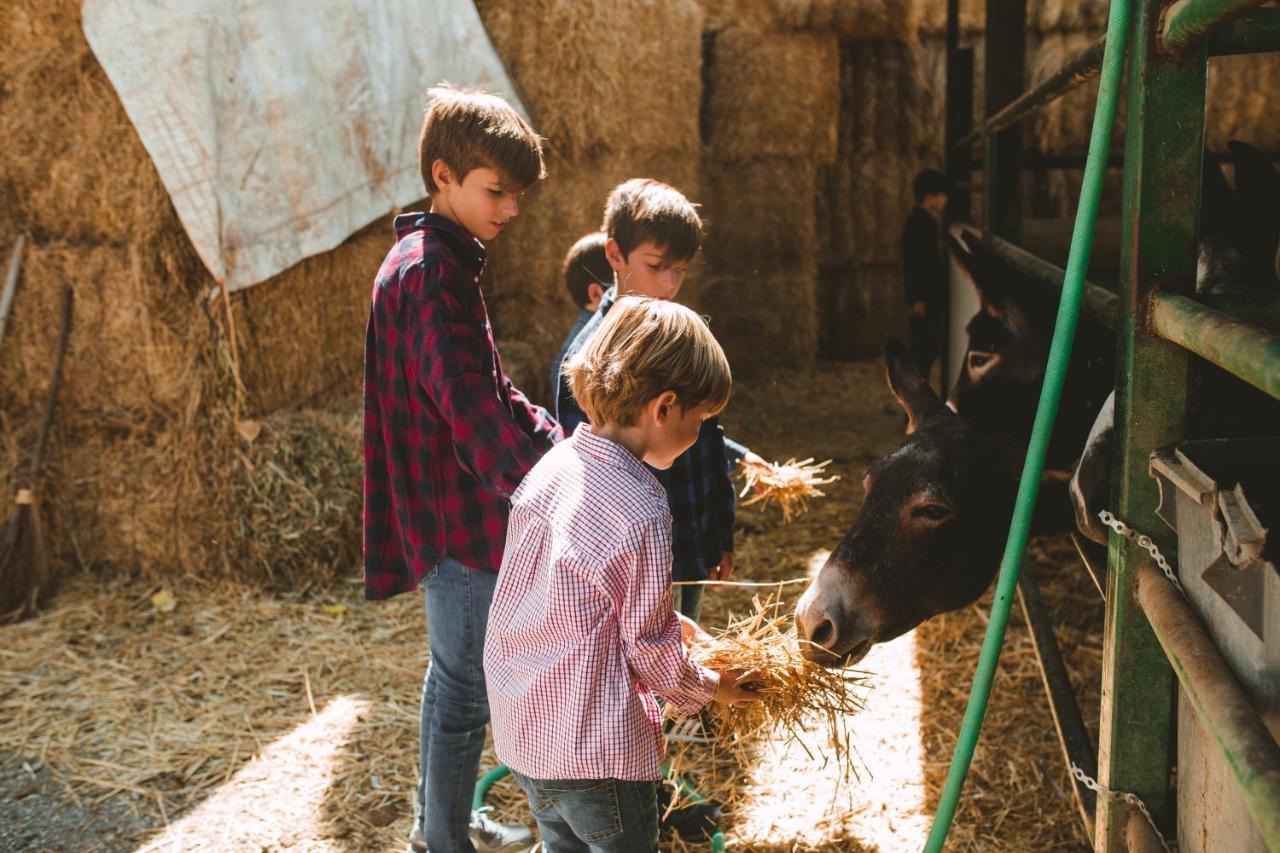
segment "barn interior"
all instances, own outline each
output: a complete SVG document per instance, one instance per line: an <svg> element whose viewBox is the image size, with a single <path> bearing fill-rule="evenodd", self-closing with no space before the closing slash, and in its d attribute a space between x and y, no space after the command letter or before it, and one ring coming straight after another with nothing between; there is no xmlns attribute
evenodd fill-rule
<svg viewBox="0 0 1280 853"><path fill-rule="evenodd" d="M40 492L51 574L34 617L0 628L0 809L16 817L0 845L61 848L81 832L97 833L104 849L393 849L406 836L416 764L417 693L425 657L419 600L377 606L359 600L362 361L371 280L392 242L390 209L333 248L237 292L221 287L193 248L153 162L83 32L80 0L9 0L0 26L0 236L4 259L22 234L21 280L0 339L0 466L7 489L28 469L44 409L64 287L75 291L75 314ZM652 177L674 184L701 207L708 235L680 299L708 317L738 380L725 428L768 459L827 458L839 480L794 523L747 508L738 513L740 575L761 582L811 577L857 514L863 470L899 443L904 422L878 361L884 339L906 334L900 237L916 172L947 161L947 0L474 0L485 30L545 144L548 178L523 199L521 216L491 249L484 286L506 372L535 402L548 403L547 366L576 314L560 280L563 251L598 225L606 192L627 177ZM938 802L990 606L991 593L878 649L860 665L873 675L866 711L852 723L862 760L852 781L799 748L768 751L736 778L725 831L733 850L918 850ZM950 845L961 850L1066 850L1092 847L1058 751L1031 640L1015 613L987 723ZM1065 266L1097 91L1096 79L1043 106L1025 125L1019 194L1025 247ZM1028 564L1041 579L1089 731L1097 742L1103 608L1065 536L1035 538ZM1216 57L1208 75L1204 148L1231 173L1228 139L1280 153L1280 53ZM1106 30L1107 1L1027 0L1022 89L1040 82ZM1118 158L1107 171L1090 280L1114 288L1120 266L1122 171ZM974 57L970 127L999 105L984 104L984 2L961 0L953 38ZM745 611L758 590L732 589L708 598L708 623ZM983 210L982 169L976 165L951 215L978 223ZM514 787L496 791L498 814L523 820ZM35 816L56 806L67 816L44 827ZM663 850L711 849L668 838ZM1114 130L1113 151L1124 147L1123 113Z"/></svg>

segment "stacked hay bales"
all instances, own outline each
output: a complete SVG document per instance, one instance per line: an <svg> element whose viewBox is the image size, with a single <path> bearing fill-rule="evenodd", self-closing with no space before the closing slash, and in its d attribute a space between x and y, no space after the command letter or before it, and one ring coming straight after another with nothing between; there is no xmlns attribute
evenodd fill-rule
<svg viewBox="0 0 1280 853"><path fill-rule="evenodd" d="M187 240L153 165L82 33L77 0L44 3L16 0L0 22L0 148L6 152L0 164L0 246L6 254L17 232L29 235L22 278L0 349L0 454L6 490L28 455L48 379L56 322L55 304L65 283L76 291L76 312L42 498L55 555L62 563L166 576L263 578L293 585L355 563L359 501L359 437L345 420L323 412L278 413L329 394L344 398L344 409L354 411L369 283L391 236L385 219L333 251L246 292L223 299ZM312 452L289 455L302 436Z"/></svg>
<svg viewBox="0 0 1280 853"><path fill-rule="evenodd" d="M583 234L600 226L605 197L614 186L632 177L651 177L671 183L697 203L701 197L698 120L701 91L702 8L693 0L626 0L608 3L564 3L553 0L478 0L477 7L490 37L546 145L548 179L527 194L521 215L491 249L487 294L496 329L504 341L517 340L528 347L504 348L505 364L528 376L526 391L537 401L547 400L546 368L577 313L562 285L560 271L564 253ZM690 281L682 301L694 300L697 281Z"/></svg>
<svg viewBox="0 0 1280 853"><path fill-rule="evenodd" d="M820 272L823 326L821 352L832 357L852 358L875 355L887 335L900 333L904 316L901 295L901 230L912 206L911 185L915 173L927 163L932 135L941 135L941 125L929 125L930 109L919 45L896 41L852 42L842 48L838 152L833 166L825 171L820 210L822 261Z"/></svg>
<svg viewBox="0 0 1280 853"><path fill-rule="evenodd" d="M737 373L746 374L763 365L802 366L813 362L817 346L817 237L816 204L819 172L835 158L839 92L839 47L836 35L766 32L732 27L718 33L711 44L705 97L707 208L709 227L706 256L709 272L700 302Z"/></svg>

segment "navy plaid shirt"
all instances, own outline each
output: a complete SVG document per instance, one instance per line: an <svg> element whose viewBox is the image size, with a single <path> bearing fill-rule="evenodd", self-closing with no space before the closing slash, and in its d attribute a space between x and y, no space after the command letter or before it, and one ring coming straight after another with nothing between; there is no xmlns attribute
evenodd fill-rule
<svg viewBox="0 0 1280 853"><path fill-rule="evenodd" d="M725 436L716 417L705 420L696 442L665 471L649 467L666 491L672 516L673 581L693 581L707 579L710 569L720 563L723 551L732 551L735 507L735 492L729 474L748 450ZM567 380L562 377L557 394L556 415L566 434L587 421L587 417L577 404ZM616 286L606 292L595 315L585 325L564 354L565 361L583 349L601 325L605 315L616 301Z"/></svg>
<svg viewBox="0 0 1280 853"><path fill-rule="evenodd" d="M394 220L398 240L381 266L374 285L365 342L364 409L364 578L366 599L381 599L417 588L425 574L447 556L471 568L497 572L502 560L510 497L535 461L564 434L545 410L530 403L503 372L479 284L485 257L484 246L461 227L436 214L407 213Z"/></svg>

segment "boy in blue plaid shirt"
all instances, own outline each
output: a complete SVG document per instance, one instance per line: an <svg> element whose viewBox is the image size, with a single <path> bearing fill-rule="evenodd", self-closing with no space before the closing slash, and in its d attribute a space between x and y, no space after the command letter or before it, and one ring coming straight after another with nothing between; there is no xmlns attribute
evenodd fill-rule
<svg viewBox="0 0 1280 853"><path fill-rule="evenodd" d="M667 300L677 297L689 264L698 251L702 237L702 223L693 205L677 189L655 180L634 179L617 186L607 198L602 229L606 234L605 254L614 272L615 284L603 295L599 308L565 352L565 363L586 346L619 295L632 294ZM735 495L730 473L746 455L755 458L748 449L726 438L716 418L706 419L696 442L665 471L653 471L666 490L673 519L673 581L727 580L733 571L733 531ZM557 420L567 432L588 420L562 376L556 402ZM676 605L681 613L697 622L703 586L677 586Z"/></svg>

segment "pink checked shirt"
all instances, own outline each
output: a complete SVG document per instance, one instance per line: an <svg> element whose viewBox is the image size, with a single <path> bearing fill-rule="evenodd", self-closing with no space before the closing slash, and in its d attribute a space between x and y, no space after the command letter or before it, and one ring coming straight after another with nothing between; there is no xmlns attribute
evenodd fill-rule
<svg viewBox="0 0 1280 853"><path fill-rule="evenodd" d="M532 779L657 780L663 747L660 714L654 692L682 713L693 713L713 700L719 676L689 660L682 645L671 593L671 518L665 491L649 471L628 450L583 428L549 452L528 474L513 496L505 552L489 617L484 662L497 756L510 768Z"/></svg>

